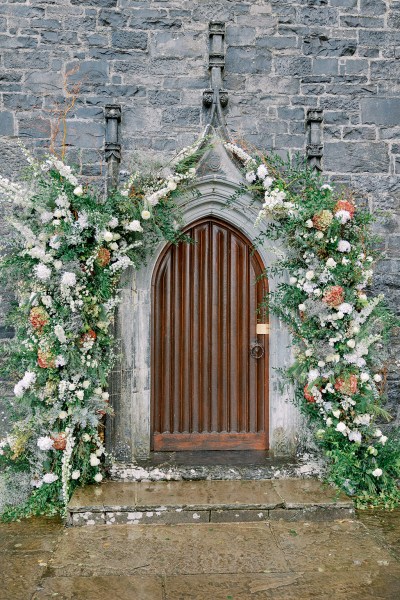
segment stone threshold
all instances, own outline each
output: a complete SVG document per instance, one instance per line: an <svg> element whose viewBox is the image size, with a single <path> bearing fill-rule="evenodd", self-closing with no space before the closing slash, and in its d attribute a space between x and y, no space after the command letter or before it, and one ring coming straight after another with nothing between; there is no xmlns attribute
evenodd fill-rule
<svg viewBox="0 0 400 600"><path fill-rule="evenodd" d="M238 480L230 481L216 480L202 481L140 482L123 482L108 481L98 485L86 486L75 491L68 506L68 524L74 526L105 524L156 524L254 522L280 519L290 521L307 520L320 521L355 517L353 503L349 498L332 487L326 486L316 479L296 479L281 480Z"/></svg>

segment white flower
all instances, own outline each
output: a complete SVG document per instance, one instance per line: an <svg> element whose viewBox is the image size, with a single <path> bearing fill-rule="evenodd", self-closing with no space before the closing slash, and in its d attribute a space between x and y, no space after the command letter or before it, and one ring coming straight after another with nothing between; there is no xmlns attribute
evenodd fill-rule
<svg viewBox="0 0 400 600"><path fill-rule="evenodd" d="M249 171L251 172L247 172L245 176L247 181L250 183L254 182L256 179L256 175L254 171Z"/></svg>
<svg viewBox="0 0 400 600"><path fill-rule="evenodd" d="M72 471L71 475L71 479L75 480L79 479L80 475L81 475L80 470L75 470L73 471Z"/></svg>
<svg viewBox="0 0 400 600"><path fill-rule="evenodd" d="M382 435L380 439L381 440L379 440L382 445L386 445L385 444L388 438L386 437L388 436Z"/></svg>
<svg viewBox="0 0 400 600"><path fill-rule="evenodd" d="M265 178L268 174L268 170L266 166L264 164L260 164L257 169L257 176L261 179L265 179Z"/></svg>
<svg viewBox="0 0 400 600"><path fill-rule="evenodd" d="M364 413L366 414L360 414L355 417L354 422L355 424L364 425L369 425L369 424L371 420L371 416L372 415Z"/></svg>
<svg viewBox="0 0 400 600"><path fill-rule="evenodd" d="M103 477L101 473L97 473L94 477L94 480L98 483L100 483L102 481Z"/></svg>
<svg viewBox="0 0 400 600"><path fill-rule="evenodd" d="M58 476L52 473L46 473L43 477L42 479L43 483L50 484L58 480Z"/></svg>
<svg viewBox="0 0 400 600"><path fill-rule="evenodd" d="M372 474L374 477L378 477L382 476L383 472L382 469L378 468L376 468L373 472L372 470Z"/></svg>
<svg viewBox="0 0 400 600"><path fill-rule="evenodd" d="M348 433L348 437L350 441L352 441L356 443L361 443L362 439L362 436L360 432L356 430L353 430Z"/></svg>
<svg viewBox="0 0 400 600"><path fill-rule="evenodd" d="M318 367L323 368L325 366L325 362L321 360L317 362L318 366Z"/></svg>
<svg viewBox="0 0 400 600"><path fill-rule="evenodd" d="M75 273L71 272L64 272L61 279L61 285L68 287L72 287L76 285L76 277Z"/></svg>
<svg viewBox="0 0 400 600"><path fill-rule="evenodd" d="M324 236L323 232L319 231L318 230L315 234L315 238L319 240L323 239Z"/></svg>
<svg viewBox="0 0 400 600"><path fill-rule="evenodd" d="M299 311L303 312L304 310L305 312L306 308L305 304L301 303L303 304L299 304L298 307Z"/></svg>
<svg viewBox="0 0 400 600"><path fill-rule="evenodd" d="M120 193L123 197L127 197L129 194L129 190L121 190Z"/></svg>
<svg viewBox="0 0 400 600"><path fill-rule="evenodd" d="M62 268L63 264L61 260L56 260L55 262L54 260L54 265L55 269L59 271Z"/></svg>
<svg viewBox="0 0 400 600"><path fill-rule="evenodd" d="M341 311L340 311L336 314L336 318L339 320L343 319L344 317L344 313Z"/></svg>
<svg viewBox="0 0 400 600"><path fill-rule="evenodd" d="M83 400L84 398L84 391L82 390L78 390L75 395L76 395L79 400Z"/></svg>
<svg viewBox="0 0 400 600"><path fill-rule="evenodd" d="M88 389L90 386L90 382L89 380L85 380L84 382L83 380L82 386L84 389Z"/></svg>
<svg viewBox="0 0 400 600"><path fill-rule="evenodd" d="M66 339L64 328L60 325L56 325L54 328L54 332L56 336L60 343L65 344L67 341L67 337Z"/></svg>
<svg viewBox="0 0 400 600"><path fill-rule="evenodd" d="M90 457L90 465L93 466L98 466L100 464L100 460L99 459L95 454L91 454Z"/></svg>
<svg viewBox="0 0 400 600"><path fill-rule="evenodd" d="M268 190L272 185L274 181L275 180L271 177L266 177L263 182L263 185L264 189Z"/></svg>
<svg viewBox="0 0 400 600"><path fill-rule="evenodd" d="M151 215L151 213L147 210L143 210L142 209L141 216L143 220L147 220L150 219Z"/></svg>
<svg viewBox="0 0 400 600"><path fill-rule="evenodd" d="M341 413L339 409L335 409L337 410L333 410L332 413L334 416L334 417L338 419L339 418Z"/></svg>
<svg viewBox="0 0 400 600"><path fill-rule="evenodd" d="M340 304L338 308L338 311L344 314L350 314L353 312L353 308L351 304L345 302L345 303Z"/></svg>
<svg viewBox="0 0 400 600"><path fill-rule="evenodd" d="M309 348L305 351L305 355L308 357L311 357L313 354L313 350L310 348Z"/></svg>
<svg viewBox="0 0 400 600"><path fill-rule="evenodd" d="M346 252L350 252L351 248L351 244L348 241L344 240L340 240L338 244L338 251L343 253Z"/></svg>
<svg viewBox="0 0 400 600"><path fill-rule="evenodd" d="M320 188L320 190L324 190L331 191L334 189L328 184L323 184Z"/></svg>
<svg viewBox="0 0 400 600"><path fill-rule="evenodd" d="M328 417L326 420L326 424L328 427L332 426L333 422L331 418L332 417Z"/></svg>
<svg viewBox="0 0 400 600"><path fill-rule="evenodd" d="M343 422L339 422L336 426L336 431L340 432L345 436L347 435L348 431L348 427Z"/></svg>
<svg viewBox="0 0 400 600"><path fill-rule="evenodd" d="M340 210L335 213L335 217L343 224L347 223L351 218L351 213L345 210Z"/></svg>
<svg viewBox="0 0 400 600"><path fill-rule="evenodd" d="M78 185L73 191L74 195L78 196L79 197L83 195L83 189L81 185Z"/></svg>
<svg viewBox="0 0 400 600"><path fill-rule="evenodd" d="M313 228L314 225L312 220L310 219L308 219L305 224L307 228Z"/></svg>
<svg viewBox="0 0 400 600"><path fill-rule="evenodd" d="M355 348L356 343L354 339L351 339L347 341L347 346L350 348Z"/></svg>
<svg viewBox="0 0 400 600"><path fill-rule="evenodd" d="M374 381L378 383L382 381L382 379L381 375L377 374L376 373L373 377Z"/></svg>
<svg viewBox="0 0 400 600"><path fill-rule="evenodd" d="M14 390L14 394L17 398L21 398L23 395L25 390L26 389L22 386L21 381L14 386L13 392Z"/></svg>
<svg viewBox="0 0 400 600"><path fill-rule="evenodd" d="M293 285L297 283L297 278L295 277L290 277L289 282L292 286Z"/></svg>
<svg viewBox="0 0 400 600"><path fill-rule="evenodd" d="M58 416L59 419L62 420L66 419L68 417L68 413L65 411L61 411Z"/></svg>
<svg viewBox="0 0 400 600"><path fill-rule="evenodd" d="M137 220L132 220L132 221L125 225L125 229L129 231L143 232L143 229L139 221Z"/></svg>
<svg viewBox="0 0 400 600"><path fill-rule="evenodd" d="M337 263L336 262L333 258L328 258L326 262L326 266L329 268L335 268Z"/></svg>
<svg viewBox="0 0 400 600"><path fill-rule="evenodd" d="M308 281L309 279L309 281L313 279L315 275L314 271L310 270L312 271L308 271L305 276Z"/></svg>
<svg viewBox="0 0 400 600"><path fill-rule="evenodd" d="M45 281L49 279L51 275L51 269L44 264L40 263L34 267L34 272L37 278L43 281Z"/></svg>
<svg viewBox="0 0 400 600"><path fill-rule="evenodd" d="M316 380L320 375L320 373L318 369L311 369L308 373L308 382L312 382Z"/></svg>
<svg viewBox="0 0 400 600"><path fill-rule="evenodd" d="M114 217L112 217L107 225L112 229L118 226L119 223L118 218Z"/></svg>
<svg viewBox="0 0 400 600"><path fill-rule="evenodd" d="M65 357L61 355L57 355L55 359L55 366L57 367L61 367L66 365L66 361Z"/></svg>
<svg viewBox="0 0 400 600"><path fill-rule="evenodd" d="M109 399L109 393L107 392L103 392L101 395L103 400L108 401Z"/></svg>
<svg viewBox="0 0 400 600"><path fill-rule="evenodd" d="M362 372L360 375L360 380L365 383L366 382L370 379L369 374L366 372Z"/></svg>
<svg viewBox="0 0 400 600"><path fill-rule="evenodd" d="M49 437L47 436L43 436L45 437L39 437L37 441L37 445L41 451L47 451L53 448L54 444L53 440Z"/></svg>
<svg viewBox="0 0 400 600"><path fill-rule="evenodd" d="M172 191L176 190L177 186L177 184L173 179L169 179L167 183L167 188L171 191Z"/></svg>
<svg viewBox="0 0 400 600"><path fill-rule="evenodd" d="M110 242L113 240L113 236L112 232L105 230L107 231L103 231L101 235L105 242Z"/></svg>
<svg viewBox="0 0 400 600"><path fill-rule="evenodd" d="M44 224L46 224L50 222L53 218L53 213L48 211L43 211L40 216L41 222Z"/></svg>
<svg viewBox="0 0 400 600"><path fill-rule="evenodd" d="M88 433L84 433L82 436L82 440L85 442L89 442L91 438L91 437Z"/></svg>
<svg viewBox="0 0 400 600"><path fill-rule="evenodd" d="M373 435L375 436L373 437L377 437L377 438L382 436L383 435L381 430L380 429L376 429Z"/></svg>

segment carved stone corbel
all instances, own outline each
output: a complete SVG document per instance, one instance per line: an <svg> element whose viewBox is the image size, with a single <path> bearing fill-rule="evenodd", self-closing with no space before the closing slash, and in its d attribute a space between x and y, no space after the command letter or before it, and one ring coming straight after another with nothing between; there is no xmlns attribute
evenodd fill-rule
<svg viewBox="0 0 400 600"><path fill-rule="evenodd" d="M309 165L313 168L319 171L322 171L323 144L322 139L323 110L314 108L307 111L307 127L308 131L307 158Z"/></svg>
<svg viewBox="0 0 400 600"><path fill-rule="evenodd" d="M217 112L221 120L221 107L225 108L228 103L228 92L222 88L222 74L225 64L224 37L225 35L225 23L218 21L213 21L209 23L210 48L209 49L209 67L211 74L211 85L209 89L203 91L203 105L208 108L212 108L211 115L209 121L211 124Z"/></svg>
<svg viewBox="0 0 400 600"><path fill-rule="evenodd" d="M121 161L121 145L119 142L119 125L121 121L121 107L118 105L106 105L105 108L106 132L105 147L105 157L107 164L107 190L115 189L118 185L120 161Z"/></svg>

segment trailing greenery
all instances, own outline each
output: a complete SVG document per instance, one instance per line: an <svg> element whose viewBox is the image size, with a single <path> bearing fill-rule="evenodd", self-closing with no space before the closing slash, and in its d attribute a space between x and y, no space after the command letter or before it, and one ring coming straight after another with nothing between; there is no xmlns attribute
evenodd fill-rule
<svg viewBox="0 0 400 600"><path fill-rule="evenodd" d="M250 155L238 146L227 144L226 148L242 161L247 185L245 191L252 194L254 202L263 203L256 222L260 229L257 244L276 244L277 261L267 269L281 280L276 290L270 293L261 309L271 311L287 325L292 335L294 362L286 372L287 380L294 385L297 403L313 427L316 442L328 459L329 470L328 478L357 500L358 505L391 505L399 501L400 453L399 432L392 431L385 436L380 427L391 418L384 408L386 375L389 358L387 351L391 333L399 323L385 305L383 295L374 296L369 292L374 266L379 257L376 240L371 230L372 216L365 208L356 205L353 195L347 188L334 190L317 171L310 169L300 157L292 163L274 155Z"/></svg>

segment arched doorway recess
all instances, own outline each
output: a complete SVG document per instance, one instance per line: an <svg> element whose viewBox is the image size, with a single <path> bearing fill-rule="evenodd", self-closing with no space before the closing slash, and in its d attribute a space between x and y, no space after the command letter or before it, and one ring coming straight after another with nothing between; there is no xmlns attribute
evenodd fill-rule
<svg viewBox="0 0 400 600"><path fill-rule="evenodd" d="M267 291L267 280L261 277L264 270L262 259L246 236L228 222L216 217L207 217L188 226L186 232L194 242L167 246L161 254L154 269L152 288L151 394L152 398L152 447L155 451L268 449L268 377L269 335L257 335L257 321L266 321L256 312Z"/></svg>

